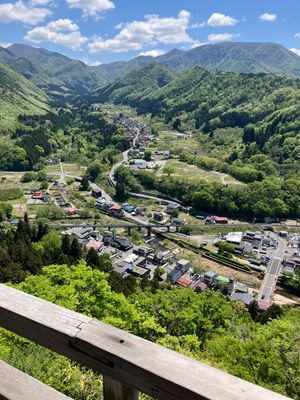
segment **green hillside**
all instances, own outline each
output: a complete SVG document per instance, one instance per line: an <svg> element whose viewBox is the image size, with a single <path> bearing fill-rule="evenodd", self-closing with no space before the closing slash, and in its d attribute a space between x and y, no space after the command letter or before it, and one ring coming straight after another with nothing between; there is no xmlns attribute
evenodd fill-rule
<svg viewBox="0 0 300 400"><path fill-rule="evenodd" d="M151 95L152 92L163 87L172 81L176 76L175 74L160 64L156 63L150 63L139 69L134 70L123 77L91 94L90 99L92 101L96 101L103 102L111 100L117 103L121 103L128 104L134 107L139 105L140 101L144 96Z"/></svg>
<svg viewBox="0 0 300 400"><path fill-rule="evenodd" d="M18 73L14 71L4 64L0 63L0 121L1 134L10 131L16 127L17 123L17 119L20 114L45 114L49 109L47 96L37 87Z"/></svg>
<svg viewBox="0 0 300 400"><path fill-rule="evenodd" d="M300 77L300 57L279 44L271 43L251 43L243 42L239 43L227 42L225 43L211 44L203 45L187 51L175 49L165 54L155 58L147 56L140 56L128 61L117 62L108 64L102 64L94 69L98 77L108 82L112 82L137 68L154 61L160 63L174 72L178 72L198 66L210 69L239 73L265 73L286 76L291 76Z"/></svg>
<svg viewBox="0 0 300 400"><path fill-rule="evenodd" d="M222 72L211 72L198 67L184 72L174 78L164 86L159 88L153 85L148 79L150 66L145 66L104 89L100 89L93 94L94 101L112 101L118 104L124 104L136 107L137 111L141 114L151 113L153 117L158 117L168 123L176 129L181 129L182 125L199 133L200 142L206 146L211 145L206 151L211 154L213 147L219 146L220 152L224 146L224 141L233 128L238 128L237 133L244 129L243 146L235 147L242 141L241 134L237 135L231 150L237 152L231 157L241 161L243 166L247 162L252 166L254 156L263 152L277 164L275 169L288 170L290 175L299 169L300 147L300 80L295 78L279 77L273 75L259 74L238 74ZM144 84L141 92L139 87L141 80ZM219 139L214 139L215 131Z"/></svg>
<svg viewBox="0 0 300 400"><path fill-rule="evenodd" d="M211 44L200 46L185 52L180 50L176 50L156 58L156 61L161 63L172 70L177 71L198 66L224 71L240 73L265 73L300 77L300 59L298 56L279 44L271 43L250 43L244 42L236 43L224 42L226 43Z"/></svg>
<svg viewBox="0 0 300 400"><path fill-rule="evenodd" d="M71 94L75 92L76 94L85 92L93 89L106 83L102 78L98 78L92 68L87 66L81 61L77 60L73 60L61 54L42 49L20 44L14 44L7 49L0 49L0 59L7 64L14 70L17 71L49 94L55 97L59 97Z"/></svg>

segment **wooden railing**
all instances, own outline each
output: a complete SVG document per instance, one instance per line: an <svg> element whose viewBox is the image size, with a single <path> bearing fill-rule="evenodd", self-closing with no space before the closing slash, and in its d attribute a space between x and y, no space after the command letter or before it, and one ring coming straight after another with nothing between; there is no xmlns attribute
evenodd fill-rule
<svg viewBox="0 0 300 400"><path fill-rule="evenodd" d="M169 400L280 400L288 398L237 378L131 334L78 313L71 311L4 285L0 285L0 326L32 341L93 369L104 376L104 400L130 400L137 399L139 392L147 394L156 399ZM0 399L15 400L41 400L45 399L58 400L68 399L67 397L42 384L34 379L4 363L0 363Z"/></svg>

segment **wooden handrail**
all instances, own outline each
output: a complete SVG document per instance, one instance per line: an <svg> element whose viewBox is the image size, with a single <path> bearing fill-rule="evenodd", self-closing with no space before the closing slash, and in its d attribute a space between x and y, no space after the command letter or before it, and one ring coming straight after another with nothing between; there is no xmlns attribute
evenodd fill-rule
<svg viewBox="0 0 300 400"><path fill-rule="evenodd" d="M4 285L0 285L0 326L95 370L104 375L104 398L108 400L136 400L138 391L148 394L156 399L169 400L283 400L288 398L247 382L146 340L78 313L71 311Z"/></svg>
<svg viewBox="0 0 300 400"><path fill-rule="evenodd" d="M22 372L14 368L2 361L0 361L0 400L62 400L71 400L70 398L62 394L48 386Z"/></svg>

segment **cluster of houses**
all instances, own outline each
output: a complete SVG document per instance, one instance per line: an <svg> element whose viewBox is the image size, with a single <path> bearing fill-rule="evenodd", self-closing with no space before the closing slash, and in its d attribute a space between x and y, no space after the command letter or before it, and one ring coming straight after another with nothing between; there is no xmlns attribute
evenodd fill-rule
<svg viewBox="0 0 300 400"><path fill-rule="evenodd" d="M125 133L127 137L130 142L133 142L138 134L138 137L135 143L135 147L142 147L146 145L150 142L155 142L155 135L151 134L145 124L142 124L135 120L129 118L121 114L114 117L114 122L120 125L125 128Z"/></svg>
<svg viewBox="0 0 300 400"><path fill-rule="evenodd" d="M233 278L221 275L211 271L207 271L200 275L194 273L190 261L185 259L177 259L171 251L163 248L157 251L149 247L143 246L136 246L127 238L120 237L114 231L105 231L102 236L91 227L80 227L70 229L62 233L76 237L81 244L88 250L93 248L100 254L106 252L111 255L113 262L114 272L118 273L123 279L131 275L141 278L146 277L152 279L158 267L163 271L160 277L160 281L167 281L174 285L192 289L197 291L216 290L220 290L225 294L229 296L231 301L241 302L248 307L254 299L248 292L248 287L242 283L236 282Z"/></svg>
<svg viewBox="0 0 300 400"><path fill-rule="evenodd" d="M103 198L100 198L96 200L96 207L102 212L108 215L118 218L123 218L124 216L124 211L122 206L120 205L108 202Z"/></svg>
<svg viewBox="0 0 300 400"><path fill-rule="evenodd" d="M42 190L38 189L32 189L30 190L26 190L24 191L24 195L28 197L27 202L28 205L36 205L48 203L50 198L48 194Z"/></svg>
<svg viewBox="0 0 300 400"><path fill-rule="evenodd" d="M270 260L270 249L276 249L278 245L277 240L265 235L259 231L246 231L245 233L241 232L231 232L221 237L222 241L224 239L225 241L233 246L235 254L243 256L249 259L250 267L254 270L260 272L264 272Z"/></svg>

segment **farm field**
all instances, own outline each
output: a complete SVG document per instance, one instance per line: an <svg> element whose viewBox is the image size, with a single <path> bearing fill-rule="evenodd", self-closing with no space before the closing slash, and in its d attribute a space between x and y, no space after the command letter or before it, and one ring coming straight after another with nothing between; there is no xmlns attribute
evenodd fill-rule
<svg viewBox="0 0 300 400"><path fill-rule="evenodd" d="M187 164L183 162L173 159L175 160L169 160L166 165L174 168L175 170L173 176L180 177L195 181L202 180L206 180L206 181L219 183L231 185L243 185L242 183L236 180L232 177L228 175L219 172L213 171L208 171L201 169L196 166ZM160 169L157 174L159 176L163 175L163 169Z"/></svg>

